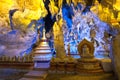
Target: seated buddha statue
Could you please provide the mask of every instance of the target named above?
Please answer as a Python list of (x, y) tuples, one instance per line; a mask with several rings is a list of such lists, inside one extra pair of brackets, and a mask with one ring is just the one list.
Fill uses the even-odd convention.
[(83, 45), (82, 54), (83, 57), (88, 57), (91, 56), (89, 57), (93, 56), (90, 52), (90, 51), (87, 45)]

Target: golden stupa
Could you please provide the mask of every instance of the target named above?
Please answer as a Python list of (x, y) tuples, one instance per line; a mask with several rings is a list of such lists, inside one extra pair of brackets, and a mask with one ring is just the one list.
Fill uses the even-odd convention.
[(34, 56), (34, 61), (49, 61), (52, 57), (52, 55), (51, 50), (48, 44), (48, 42), (45, 35), (45, 29), (43, 29), (43, 36), (41, 40), (40, 39), (40, 43), (36, 49), (35, 47)]

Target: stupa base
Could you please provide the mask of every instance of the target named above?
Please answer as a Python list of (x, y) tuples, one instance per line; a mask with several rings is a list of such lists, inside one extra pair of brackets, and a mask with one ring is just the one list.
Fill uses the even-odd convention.
[(36, 62), (47, 61), (50, 61), (52, 57), (52, 54), (41, 54), (36, 56), (32, 59)]

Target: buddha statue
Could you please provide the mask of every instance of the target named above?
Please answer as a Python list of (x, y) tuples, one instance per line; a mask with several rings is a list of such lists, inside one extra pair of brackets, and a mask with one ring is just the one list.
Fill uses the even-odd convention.
[(90, 52), (90, 51), (87, 45), (85, 45), (87, 44), (83, 45), (82, 54), (81, 56), (85, 57), (89, 57), (93, 56)]
[(89, 49), (86, 44), (85, 46), (84, 44), (83, 49), (83, 54), (89, 54)]
[(100, 65), (100, 61), (94, 57), (94, 47), (93, 43), (88, 41), (89, 40), (83, 39), (85, 40), (81, 41), (82, 42), (78, 44), (78, 50), (81, 57), (80, 59), (79, 57), (77, 64), (76, 69), (78, 73), (81, 72), (79, 73), (84, 72), (89, 73), (87, 72), (92, 73), (97, 73), (95, 72), (99, 73), (97, 72), (103, 72), (102, 67)]
[(70, 56), (70, 44), (68, 44), (68, 49), (67, 47), (68, 51), (68, 56)]

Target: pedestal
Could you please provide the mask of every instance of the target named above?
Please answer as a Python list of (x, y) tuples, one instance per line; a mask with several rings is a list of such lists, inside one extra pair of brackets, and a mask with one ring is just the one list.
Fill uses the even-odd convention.
[(98, 73), (103, 72), (103, 70), (100, 64), (100, 61), (96, 60), (98, 59), (92, 58), (87, 58), (89, 59), (84, 58), (80, 58), (78, 61), (76, 68), (76, 70), (78, 73), (82, 73), (80, 72), (85, 73)]

